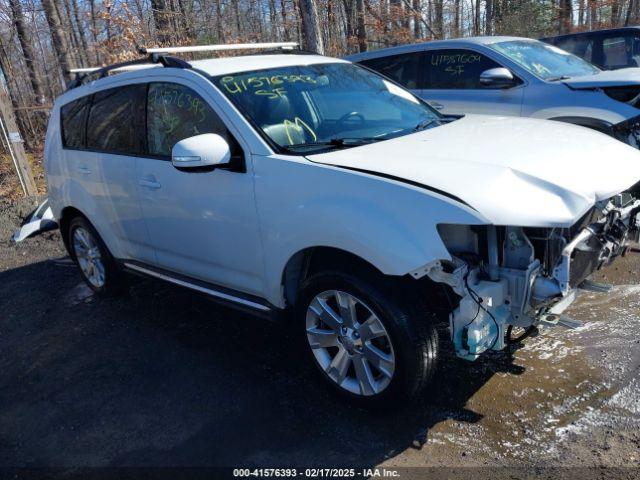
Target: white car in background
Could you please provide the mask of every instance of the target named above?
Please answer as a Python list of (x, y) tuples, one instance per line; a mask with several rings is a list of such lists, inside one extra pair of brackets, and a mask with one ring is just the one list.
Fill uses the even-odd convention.
[[(267, 318), (286, 320), (327, 385), (359, 403), (403, 405), (397, 400), (422, 393), (437, 365), (439, 341), (451, 341), (459, 357), (471, 360), (490, 350), (499, 350), (540, 323), (574, 325), (561, 314), (581, 288), (606, 290), (585, 280), (595, 270), (612, 261), (637, 239), (640, 204), (633, 187), (640, 179), (640, 153), (621, 142), (580, 127), (530, 119), (519, 120), (470, 115), (459, 119), (445, 118), (402, 87), (345, 60), (294, 53), (186, 61), (154, 53), (155, 67), (107, 77), (108, 67), (85, 78), (55, 101), (46, 138), (45, 161), (51, 207), (69, 252), (90, 288), (103, 295), (123, 288), (122, 273), (128, 271), (159, 278)], [(437, 339), (438, 312), (449, 322), (450, 339)]]
[(459, 114), (472, 113), (529, 117), (556, 120), (583, 126), (603, 132), (635, 147), (640, 147), (640, 69), (630, 68), (611, 71), (603, 71), (579, 57), (546, 43), (526, 38), (497, 36), (455, 39), (400, 46), (353, 55), (346, 58), (379, 72), (405, 86), (445, 114)]

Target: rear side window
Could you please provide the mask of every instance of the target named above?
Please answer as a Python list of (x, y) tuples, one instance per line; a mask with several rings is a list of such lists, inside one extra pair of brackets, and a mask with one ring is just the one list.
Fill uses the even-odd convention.
[(173, 146), (178, 142), (186, 138), (206, 133), (214, 133), (220, 135), (232, 144), (225, 126), (218, 116), (201, 96), (186, 86), (172, 83), (150, 83), (148, 92), (147, 123), (148, 149), (150, 155), (165, 157), (170, 157)]
[(419, 84), (419, 74), (421, 51), (415, 53), (403, 54), (362, 61), (361, 64), (378, 72), (384, 75), (409, 89), (416, 89), (421, 88)]
[(640, 66), (640, 58), (638, 54), (638, 43), (637, 39), (631, 36), (620, 36), (604, 38), (602, 43), (603, 61), (603, 67), (607, 69), (615, 69), (629, 67), (636, 67)]
[(84, 97), (71, 102), (61, 107), (62, 143), (65, 148), (78, 149), (83, 149), (85, 146), (85, 130), (86, 116), (89, 106), (90, 97)]
[(471, 50), (452, 49), (450, 50), (437, 50), (425, 52), (425, 89), (481, 89), (480, 74), (486, 70), (501, 67), (498, 63), (479, 53)]
[(108, 153), (140, 155), (144, 152), (144, 105), (146, 89), (146, 84), (136, 84), (100, 91), (94, 95), (87, 124), (87, 148)]

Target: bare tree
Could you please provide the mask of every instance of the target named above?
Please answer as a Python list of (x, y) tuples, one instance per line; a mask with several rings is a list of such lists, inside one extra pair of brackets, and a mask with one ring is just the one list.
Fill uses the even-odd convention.
[(156, 37), (159, 43), (163, 44), (169, 41), (170, 37), (170, 14), (169, 5), (166, 0), (151, 0), (152, 12), (156, 29)]
[(27, 28), (21, 4), (19, 0), (10, 0), (10, 5), (17, 34), (29, 77), (36, 103), (45, 104), (45, 97), (43, 88), (39, 73), (36, 67), (32, 41), (28, 26)]
[(62, 75), (67, 83), (71, 79), (69, 71), (74, 65), (70, 55), (67, 40), (57, 12), (55, 0), (41, 0), (51, 34), (53, 47), (57, 56)]
[(365, 15), (364, 0), (356, 0), (357, 29), (358, 48), (361, 53), (367, 50), (367, 36), (365, 22)]
[(302, 22), (302, 31), (304, 38), (305, 46), (308, 50), (323, 54), (324, 52), (324, 45), (320, 29), (320, 25), (316, 0), (299, 0), (299, 5)]

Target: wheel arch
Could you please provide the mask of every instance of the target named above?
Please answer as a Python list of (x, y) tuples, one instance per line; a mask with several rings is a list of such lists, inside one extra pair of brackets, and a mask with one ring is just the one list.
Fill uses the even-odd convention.
[[(398, 289), (408, 296), (415, 295), (421, 296), (424, 304), (429, 306), (432, 310), (439, 309), (439, 305), (442, 305), (444, 291), (447, 287), (442, 284), (437, 284), (427, 277), (416, 279), (408, 275), (394, 275), (386, 274), (375, 265), (367, 260), (351, 252), (339, 248), (324, 246), (303, 248), (290, 257), (283, 270), (281, 280), (281, 289), (285, 307), (291, 307), (295, 304), (302, 283), (313, 274), (323, 270), (330, 270), (347, 271), (366, 278), (376, 278), (394, 290)], [(427, 298), (430, 294), (434, 297)]]
[(71, 222), (74, 218), (79, 216), (84, 218), (90, 223), (90, 221), (84, 213), (75, 207), (71, 206), (66, 206), (61, 210), (60, 215), (58, 220), (60, 232), (62, 237), (63, 243), (68, 253), (71, 255), (71, 252), (69, 240), (69, 227)]
[(612, 129), (613, 125), (612, 123), (602, 119), (586, 116), (580, 116), (573, 115), (569, 116), (558, 116), (549, 118), (549, 120), (559, 121), (592, 129), (608, 135), (612, 135)]
[(347, 268), (365, 272), (375, 275), (384, 276), (383, 272), (367, 260), (353, 253), (343, 249), (326, 246), (315, 246), (302, 249), (293, 254), (286, 263), (282, 272), (281, 279), (282, 292), (287, 305), (294, 305), (298, 293), (300, 284), (306, 278), (323, 268), (329, 269), (334, 268), (341, 270)]

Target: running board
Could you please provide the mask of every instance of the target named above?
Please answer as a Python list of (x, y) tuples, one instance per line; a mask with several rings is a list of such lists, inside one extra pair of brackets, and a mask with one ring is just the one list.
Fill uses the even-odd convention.
[(578, 288), (582, 290), (600, 293), (608, 293), (612, 289), (612, 285), (595, 282), (587, 279), (582, 282), (578, 287)]
[(275, 309), (265, 303), (261, 303), (258, 299), (250, 299), (235, 295), (228, 289), (222, 287), (218, 287), (195, 279), (191, 279), (181, 275), (170, 272), (163, 271), (159, 271), (152, 267), (148, 266), (143, 266), (133, 263), (124, 261), (124, 267), (134, 272), (160, 279), (173, 284), (203, 293), (232, 307), (239, 307), (244, 310), (248, 310), (269, 317), (273, 314)]

